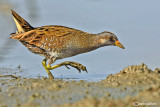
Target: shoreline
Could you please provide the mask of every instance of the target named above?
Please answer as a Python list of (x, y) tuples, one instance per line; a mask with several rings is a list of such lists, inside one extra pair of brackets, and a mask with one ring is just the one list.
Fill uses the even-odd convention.
[(77, 81), (75, 80), (68, 80), (56, 79), (52, 81), (48, 79), (44, 78), (39, 78), (35, 79), (31, 78), (20, 78), (16, 79), (3, 77), (4, 78), (0, 78), (0, 85), (1, 83), (0, 92), (0, 107), (40, 107), (46, 106), (53, 107), (73, 107), (77, 106), (84, 107), (82, 106), (95, 107), (103, 107), (107, 106), (111, 107), (120, 106), (128, 106), (139, 105), (143, 106), (150, 105), (156, 107), (160, 106), (160, 101), (159, 103), (160, 95), (160, 69), (157, 68), (153, 71), (144, 64), (140, 65), (135, 65), (127, 67), (118, 73), (111, 75), (107, 76), (104, 80), (96, 82), (88, 82), (84, 80)]

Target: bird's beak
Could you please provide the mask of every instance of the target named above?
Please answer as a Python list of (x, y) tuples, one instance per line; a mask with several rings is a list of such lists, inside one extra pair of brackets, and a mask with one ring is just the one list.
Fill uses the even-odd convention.
[(115, 45), (123, 49), (125, 49), (125, 47), (117, 40), (115, 43)]

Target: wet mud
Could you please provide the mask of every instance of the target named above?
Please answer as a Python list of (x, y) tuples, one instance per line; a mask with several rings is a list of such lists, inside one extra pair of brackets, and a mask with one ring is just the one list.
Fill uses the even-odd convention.
[[(137, 106), (141, 107), (149, 106), (160, 107), (160, 69), (156, 68), (154, 71), (148, 68), (144, 63), (140, 65), (135, 65), (124, 68), (123, 70), (116, 74), (112, 74), (106, 77), (106, 79), (98, 82), (90, 82), (82, 80), (78, 81), (72, 80), (66, 80), (60, 79), (50, 80), (46, 78), (27, 78), (19, 77), (18, 79), (9, 77), (0, 77), (0, 107), (128, 107)], [(4, 72), (0, 72), (2, 76)]]

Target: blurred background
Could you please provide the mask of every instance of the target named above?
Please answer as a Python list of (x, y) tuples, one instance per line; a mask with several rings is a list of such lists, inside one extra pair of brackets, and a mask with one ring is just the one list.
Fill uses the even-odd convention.
[[(10, 11), (11, 7), (14, 10), (30, 23), (32, 26), (37, 27), (47, 25), (61, 25), (70, 27), (85, 31), (91, 33), (99, 33), (103, 31), (110, 31), (114, 33), (118, 36), (120, 42), (125, 46), (125, 50), (113, 46), (100, 48), (92, 52), (87, 53), (57, 61), (55, 64), (57, 64), (63, 61), (75, 61), (83, 64), (87, 66), (89, 74), (84, 72), (80, 73), (74, 69), (69, 69), (62, 67), (52, 70), (53, 75), (57, 78), (69, 78), (76, 79), (97, 80), (104, 79), (107, 75), (119, 72), (121, 70), (125, 67), (132, 65), (144, 63), (148, 65), (151, 69), (155, 69), (156, 67), (160, 67), (160, 46), (159, 42), (160, 38), (160, 0), (133, 0), (135, 1), (123, 0), (118, 1), (116, 0), (78, 0), (80, 1), (72, 0), (45, 0), (41, 1), (37, 0), (0, 0), (0, 67), (4, 69), (13, 69), (7, 74), (11, 74), (15, 73), (22, 76), (29, 77), (47, 76), (47, 74), (42, 66), (41, 62), (44, 58), (38, 55), (32, 53), (18, 41), (10, 39), (10, 33), (16, 32), (16, 28)], [(16, 68), (20, 65), (21, 67), (21, 72)]]

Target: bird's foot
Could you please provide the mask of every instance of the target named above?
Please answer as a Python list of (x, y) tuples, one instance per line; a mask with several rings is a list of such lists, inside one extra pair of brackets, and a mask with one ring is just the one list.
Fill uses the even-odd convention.
[(45, 58), (42, 62), (42, 64), (48, 74), (49, 78), (49, 79), (54, 80), (54, 77), (47, 67), (46, 63), (47, 59)]
[(80, 72), (82, 71), (86, 71), (87, 73), (87, 71), (86, 67), (81, 64), (76, 62), (66, 61), (64, 62), (63, 62), (59, 64), (53, 66), (47, 65), (47, 69), (50, 70), (54, 69), (61, 66), (66, 66), (69, 70), (70, 68), (68, 66), (68, 65), (75, 68)]
[(65, 66), (69, 69), (71, 69), (67, 66), (70, 66), (76, 68), (79, 72), (84, 71), (86, 71), (87, 73), (87, 71), (86, 67), (81, 64), (76, 62), (66, 61), (59, 64), (53, 66), (49, 65), (46, 65), (47, 58), (46, 60), (45, 58), (42, 62), (42, 64), (48, 74), (49, 78), (49, 79), (53, 80), (54, 78), (52, 74), (49, 70), (52, 70), (61, 66)]

